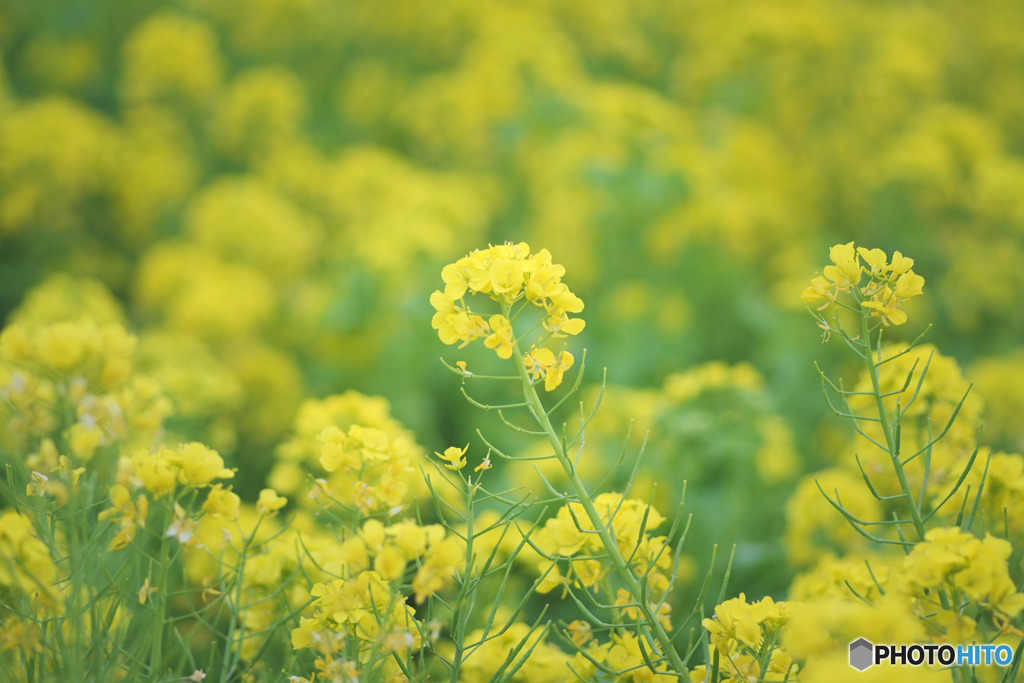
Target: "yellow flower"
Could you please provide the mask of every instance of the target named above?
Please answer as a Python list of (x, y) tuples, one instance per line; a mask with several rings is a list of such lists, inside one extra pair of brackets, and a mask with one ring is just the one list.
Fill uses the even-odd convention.
[(383, 546), (377, 555), (374, 562), (374, 570), (378, 572), (385, 580), (392, 581), (396, 581), (400, 579), (404, 573), (406, 564), (406, 559), (400, 549), (392, 543), (388, 543)]
[(581, 646), (593, 638), (591, 626), (588, 622), (581, 620), (575, 620), (568, 624), (567, 630), (576, 646)]
[(894, 251), (892, 259), (889, 268), (891, 275), (898, 276), (910, 270), (914, 264), (914, 259), (903, 256), (900, 251)]
[(852, 241), (848, 243), (835, 245), (830, 250), (830, 258), (835, 265), (831, 266), (826, 266), (823, 272), (824, 276), (843, 288), (849, 285), (855, 285), (859, 282), (861, 275), (861, 267), (857, 259)]
[[(911, 271), (914, 261), (894, 251), (892, 263), (887, 265), (887, 255), (880, 249), (854, 248), (851, 243), (834, 245), (830, 251), (830, 257), (834, 264), (824, 267), (824, 277), (816, 276), (800, 296), (804, 301), (814, 302), (824, 298), (828, 300), (817, 309), (822, 310), (835, 301), (839, 292), (849, 292), (861, 279), (862, 272), (868, 272), (869, 280), (865, 285), (861, 286), (856, 294), (861, 306), (869, 311), (871, 316), (880, 318), (884, 325), (901, 325), (907, 321), (907, 315), (901, 308), (904, 301), (922, 293), (924, 278)], [(863, 259), (867, 266), (862, 268), (858, 259)], [(826, 339), (830, 329), (826, 328)]]
[(162, 449), (157, 454), (151, 454), (144, 452), (137, 453), (132, 459), (133, 472), (143, 486), (154, 494), (154, 498), (158, 499), (172, 492), (178, 477), (178, 472), (167, 456), (172, 453), (166, 449)]
[(31, 496), (44, 496), (47, 490), (47, 486), (49, 479), (40, 472), (34, 471), (31, 474), (32, 481), (26, 486), (26, 495)]
[(76, 422), (68, 429), (68, 438), (71, 451), (78, 459), (87, 462), (92, 459), (98, 446), (100, 445), (103, 435), (101, 428), (97, 424), (87, 425), (82, 422)]
[(703, 619), (703, 625), (708, 632), (711, 643), (724, 655), (732, 655), (738, 647), (755, 652), (759, 651), (768, 636), (789, 620), (790, 612), (788, 605), (782, 602), (777, 603), (767, 596), (760, 601), (748, 604), (743, 593), (737, 598), (725, 601), (716, 607), (714, 618)]
[(130, 493), (124, 485), (116, 484), (110, 487), (109, 495), (112, 507), (100, 512), (98, 518), (102, 520), (114, 517), (119, 519), (120, 528), (109, 546), (109, 550), (114, 551), (122, 549), (132, 542), (138, 527), (145, 528), (148, 514), (148, 498), (144, 495), (139, 495), (138, 499), (133, 501)]
[[(823, 277), (817, 276), (812, 279), (811, 285), (804, 290), (800, 298), (807, 302), (814, 302), (822, 298), (826, 298), (834, 302), (835, 296), (832, 291), (829, 282)], [(826, 302), (819, 310), (827, 306), (829, 302)]]
[(495, 349), (498, 356), (503, 359), (507, 359), (511, 357), (513, 351), (514, 339), (511, 324), (503, 315), (497, 314), (490, 318), (489, 323), (492, 333), (484, 342), (486, 347)]
[(880, 317), (885, 325), (901, 325), (907, 321), (907, 316), (905, 312), (898, 308), (900, 301), (892, 296), (887, 297), (883, 296), (878, 300), (864, 301), (861, 306), (871, 309), (873, 316)]
[(287, 498), (279, 496), (272, 488), (264, 488), (259, 494), (257, 506), (260, 513), (269, 516), (273, 515), (287, 504)]
[(580, 313), (584, 307), (583, 302), (564, 285), (560, 284), (550, 298), (550, 302), (545, 305), (548, 315), (544, 322), (544, 327), (555, 337), (563, 337), (567, 335), (578, 335), (583, 329), (586, 323), (581, 318), (568, 318), (568, 313)]
[(439, 337), (444, 344), (451, 345), (461, 341), (460, 349), (471, 341), (487, 334), (488, 330), (487, 324), (481, 316), (471, 313), (456, 305), (454, 301), (445, 293), (436, 290), (430, 297), (430, 302), (437, 311), (432, 319), (432, 327), (438, 331)]
[(495, 349), (500, 357), (509, 358), (512, 353), (513, 337), (509, 321), (504, 315), (492, 317), (489, 326), (482, 317), (471, 312), (463, 300), (467, 294), (487, 294), (507, 308), (525, 299), (528, 304), (544, 309), (543, 327), (554, 337), (579, 334), (585, 326), (584, 320), (568, 317), (583, 310), (584, 304), (560, 279), (566, 270), (560, 265), (551, 263), (551, 254), (545, 249), (532, 256), (526, 243), (507, 243), (472, 252), (441, 270), (445, 288), (431, 293), (430, 302), (436, 311), (431, 323), (443, 342), (450, 345), (462, 341), (460, 348), (472, 340), (487, 335), (486, 346)]
[(558, 290), (560, 279), (565, 273), (565, 268), (558, 264), (553, 264), (550, 252), (546, 249), (542, 249), (535, 256), (536, 267), (526, 287), (527, 297), (532, 300), (538, 300), (552, 297)]
[[(319, 620), (307, 617), (300, 617), (300, 626), (292, 630), (291, 635), (291, 640), (292, 648), (296, 650), (301, 649), (312, 648), (316, 646), (318, 640), (317, 635)], [(307, 681), (307, 679), (291, 676), (291, 680), (298, 680)]]
[(413, 580), (412, 584), (417, 604), (422, 603), (428, 595), (436, 593), (442, 589), (445, 585), (465, 563), (465, 549), (459, 538), (449, 537), (439, 543), (432, 544)]
[(516, 297), (524, 284), (524, 261), (502, 258), (494, 261), (491, 265), (489, 271), (492, 291), (503, 295), (510, 300)]
[(901, 299), (905, 299), (922, 294), (924, 279), (922, 276), (916, 274), (911, 270), (909, 270), (898, 277), (895, 287), (895, 296)]
[(52, 584), (57, 580), (57, 571), (51, 557), (49, 549), (37, 536), (29, 518), (17, 513), (0, 513), (0, 587), (13, 589), (28, 595), (40, 595), (46, 598), (52, 598)]
[(534, 349), (524, 357), (524, 364), (534, 380), (542, 376), (545, 380), (545, 391), (551, 391), (561, 384), (565, 371), (571, 368), (574, 362), (574, 356), (567, 351), (563, 350), (557, 356), (549, 349), (545, 347), (540, 347)]
[(430, 302), (436, 311), (432, 319), (432, 327), (437, 330), (442, 342), (448, 345), (453, 344), (460, 339), (455, 333), (453, 328), (448, 321), (448, 317), (456, 311), (456, 306), (453, 299), (441, 291), (437, 290), (430, 295)]
[(151, 586), (150, 583), (149, 577), (146, 577), (142, 586), (138, 592), (138, 602), (144, 605), (152, 594), (156, 592), (160, 588)]
[[(460, 259), (458, 262), (447, 265), (442, 269), (441, 276), (446, 285), (443, 296), (452, 301), (459, 299), (464, 295), (468, 287), (469, 277), (469, 273), (467, 259)], [(435, 292), (435, 294), (441, 294), (441, 292)], [(434, 298), (432, 294), (432, 304)]]
[(240, 499), (238, 495), (232, 492), (230, 488), (226, 489), (219, 483), (213, 486), (207, 494), (207, 498), (202, 507), (203, 512), (208, 515), (228, 521), (237, 521), (240, 516)]
[(181, 447), (179, 452), (180, 466), (179, 480), (185, 485), (199, 488), (207, 486), (216, 478), (233, 478), (235, 474), (232, 470), (225, 468), (223, 460), (217, 452), (200, 443), (192, 442)]
[(536, 589), (540, 594), (545, 594), (560, 586), (567, 586), (569, 582), (566, 578), (562, 576), (557, 564), (553, 562), (549, 562), (541, 565), (538, 570), (542, 575), (542, 578)]
[[(71, 464), (70, 459), (66, 456), (61, 455), (58, 459), (58, 468), (59, 472), (69, 478), (72, 486), (77, 486), (81, 476), (85, 471), (85, 467), (71, 468)], [(44, 445), (48, 442), (52, 448), (52, 442), (48, 439), (44, 441)]]
[(462, 469), (466, 465), (465, 454), (468, 449), (468, 445), (462, 449), (455, 447), (448, 447), (443, 454), (435, 452), (438, 457), (446, 462), (445, 467), (451, 470), (457, 471)]
[(872, 275), (881, 274), (886, 267), (887, 259), (885, 252), (877, 248), (869, 250), (860, 246), (856, 251), (862, 259), (867, 263)]

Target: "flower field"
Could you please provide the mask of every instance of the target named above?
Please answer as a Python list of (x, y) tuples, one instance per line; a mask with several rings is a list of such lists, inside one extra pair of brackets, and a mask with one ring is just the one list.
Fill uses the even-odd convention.
[(331, 682), (422, 681), (808, 683), (1024, 680), (1024, 93), (1024, 4), (1012, 1), (670, 1), (175, 0), (167, 3), (63, 0), (0, 3), (0, 681)]

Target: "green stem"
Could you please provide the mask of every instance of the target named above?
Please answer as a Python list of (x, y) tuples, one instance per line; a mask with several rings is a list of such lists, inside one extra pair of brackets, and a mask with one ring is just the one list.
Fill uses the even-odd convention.
[(156, 631), (151, 652), (150, 668), (152, 675), (157, 676), (162, 665), (163, 654), (162, 650), (166, 618), (166, 606), (169, 588), (167, 585), (168, 577), (169, 553), (170, 539), (159, 536), (158, 540), (160, 547), (158, 566), (156, 570), (158, 577), (154, 586), (160, 590), (155, 593), (157, 612), (155, 626)]
[(467, 593), (474, 593), (476, 588), (472, 574), (474, 525), (474, 494), (476, 489), (470, 482), (467, 489), (466, 537), (465, 569), (464, 579), (457, 598), (453, 615), (455, 652), (453, 658), (450, 674), (450, 683), (457, 683), (464, 653), (466, 629), (471, 610), (467, 603)]
[[(869, 375), (872, 383), (873, 392), (880, 423), (886, 443), (903, 496), (907, 503), (909, 510), (919, 541), (923, 541), (925, 537), (925, 526), (906, 477), (883, 400), (878, 373), (878, 365), (876, 361), (876, 352), (880, 360), (881, 353), (880, 342), (878, 349), (872, 348), (868, 323), (869, 314), (865, 310), (862, 314), (862, 334), (867, 353)], [(897, 415), (896, 420), (901, 416)]]
[(650, 644), (656, 640), (668, 662), (677, 673), (685, 674), (686, 667), (672, 643), (671, 638), (651, 610), (644, 594), (644, 589), (634, 576), (618, 548), (616, 541), (603, 521), (590, 496), (567, 455), (561, 440), (552, 425), (542, 402), (529, 376), (517, 339), (513, 343), (513, 358), (523, 384), (525, 397), (539, 425), (545, 433), (557, 459), (565, 472), (579, 501), (599, 536), (616, 571), (643, 615), (648, 630), (643, 634)]
[[(870, 313), (861, 305), (860, 309), (861, 319), (861, 334), (876, 407), (885, 440), (903, 497), (906, 501), (919, 542), (924, 542), (926, 531), (920, 510), (911, 491), (898, 450), (892, 428), (884, 403), (879, 381), (878, 368), (881, 363), (881, 340), (879, 336), (877, 348), (872, 347), (869, 325)], [(941, 587), (938, 591), (939, 602), (946, 611), (951, 608), (949, 597)], [(954, 681), (968, 680), (961, 670), (954, 669)], [(862, 298), (854, 287), (853, 293), (860, 305), (864, 303)], [(901, 418), (898, 409), (893, 421), (898, 422)], [(921, 497), (923, 500), (923, 488)]]
[[(881, 361), (881, 340), (876, 349), (872, 347), (868, 322), (869, 314), (862, 310), (862, 334), (867, 355), (867, 364), (872, 385), (875, 402), (880, 422), (891, 459), (903, 496), (906, 501), (919, 541), (925, 541), (926, 530), (921, 514), (906, 477), (884, 403), (879, 381), (878, 368)], [(938, 589), (938, 596), (943, 609), (950, 610), (950, 602), (944, 590)], [(901, 417), (898, 412), (894, 419), (898, 421)]]

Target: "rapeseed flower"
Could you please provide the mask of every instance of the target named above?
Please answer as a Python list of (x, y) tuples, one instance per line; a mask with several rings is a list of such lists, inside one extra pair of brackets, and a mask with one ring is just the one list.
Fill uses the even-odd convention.
[(0, 512), (0, 587), (47, 601), (52, 601), (56, 595), (53, 585), (57, 579), (57, 569), (50, 554), (50, 549), (37, 535), (29, 518), (16, 512)]
[(538, 347), (529, 352), (524, 358), (524, 363), (527, 371), (533, 379), (544, 378), (545, 391), (551, 391), (561, 384), (565, 372), (572, 367), (574, 360), (573, 355), (565, 350), (560, 351), (557, 355), (546, 347)]
[[(552, 263), (551, 254), (545, 249), (533, 255), (527, 242), (494, 245), (485, 250), (476, 250), (442, 269), (442, 278), (446, 287), (431, 294), (430, 301), (436, 312), (431, 323), (443, 343), (451, 345), (458, 343), (460, 349), (475, 339), (485, 337), (485, 347), (492, 348), (501, 359), (511, 359), (519, 343), (511, 322), (522, 308), (531, 305), (543, 311), (541, 323), (549, 338), (561, 338), (581, 333), (586, 323), (581, 319), (570, 316), (583, 311), (584, 303), (560, 280), (566, 270), (560, 265)], [(545, 377), (545, 390), (550, 391), (561, 384), (564, 372), (573, 365), (573, 355), (564, 350), (556, 356), (551, 350), (538, 344), (524, 350), (524, 360), (535, 379)], [(484, 294), (502, 307), (502, 313), (492, 315), (487, 319), (472, 310), (466, 300), (467, 295)]]
[[(884, 251), (877, 249), (854, 248), (854, 242), (838, 244), (830, 248), (830, 259), (834, 262), (823, 269), (823, 276), (816, 276), (800, 297), (811, 304), (822, 299), (828, 299), (818, 310), (822, 310), (835, 301), (840, 293), (850, 293), (859, 306), (869, 311), (871, 316), (879, 318), (884, 325), (901, 325), (907, 321), (907, 316), (901, 307), (908, 300), (923, 292), (924, 278), (912, 271), (913, 259), (905, 257), (898, 251), (894, 252), (891, 263)], [(867, 283), (858, 288), (863, 273), (869, 277)]]
[(466, 464), (465, 454), (468, 449), (468, 443), (467, 446), (461, 449), (454, 447), (450, 447), (445, 450), (443, 454), (434, 452), (440, 459), (446, 462), (445, 467), (452, 470), (461, 470)]
[(211, 487), (203, 504), (202, 509), (204, 513), (227, 521), (237, 521), (241, 515), (240, 508), (241, 502), (239, 496), (219, 483)]
[(258, 508), (261, 514), (273, 516), (288, 503), (287, 498), (280, 496), (271, 488), (265, 488), (260, 491), (258, 498)]

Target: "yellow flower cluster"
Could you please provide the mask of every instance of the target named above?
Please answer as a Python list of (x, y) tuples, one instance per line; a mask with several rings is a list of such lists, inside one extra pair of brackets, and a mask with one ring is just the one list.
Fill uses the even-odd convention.
[(840, 557), (829, 555), (822, 556), (814, 566), (807, 569), (796, 576), (791, 584), (788, 594), (789, 599), (794, 602), (810, 601), (822, 598), (850, 599), (852, 589), (858, 595), (871, 600), (879, 598), (889, 587), (896, 570), (891, 567), (884, 556), (848, 554)]
[[(1012, 575), (1010, 541), (992, 534), (1015, 538), (1020, 525), (1012, 521), (1013, 491), (1024, 490), (1024, 456), (1002, 453), (994, 454), (980, 443), (982, 405), (955, 362), (928, 345), (874, 347), (860, 336), (869, 367), (851, 390), (830, 384), (844, 415), (858, 423), (857, 435), (845, 450), (858, 456), (802, 481), (787, 507), (787, 539), (791, 556), (799, 563), (817, 559), (817, 565), (795, 578), (789, 594), (796, 602), (782, 643), (805, 664), (800, 672), (801, 681), (827, 681), (847, 653), (842, 644), (857, 636), (884, 642), (960, 643), (998, 640), (1007, 634), (1020, 635), (1013, 622), (1024, 610), (1024, 597)], [(837, 292), (849, 291), (870, 315), (886, 318), (885, 308), (870, 299), (882, 286), (883, 298), (919, 294), (921, 282), (910, 279), (912, 262), (896, 253), (888, 266), (886, 255), (878, 250), (857, 252), (866, 265), (857, 262), (852, 243), (833, 248), (832, 263), (804, 294), (807, 301), (825, 297), (834, 302)], [(845, 528), (845, 537), (822, 524), (825, 517)], [(868, 536), (880, 549), (869, 553), (862, 550)], [(863, 271), (875, 282), (856, 290)], [(901, 552), (886, 552), (888, 541), (905, 545)], [(898, 520), (895, 529), (875, 522), (887, 518)], [(824, 545), (845, 555), (820, 554)], [(945, 505), (960, 490), (959, 505)], [(889, 321), (897, 325), (906, 319), (898, 315)], [(831, 500), (822, 502), (818, 489)], [(815, 496), (819, 512), (811, 510)], [(827, 510), (834, 505), (845, 514)], [(964, 509), (973, 500), (969, 516)], [(878, 283), (889, 282), (891, 291)]]
[[(824, 267), (823, 276), (816, 276), (801, 295), (803, 300), (812, 303), (824, 298), (826, 302), (817, 310), (822, 310), (835, 301), (840, 293), (852, 293), (861, 307), (869, 309), (872, 316), (880, 318), (884, 325), (901, 325), (907, 321), (907, 314), (900, 308), (905, 301), (922, 293), (924, 278), (912, 271), (914, 260), (903, 256), (899, 251), (894, 252), (890, 263), (887, 255), (880, 249), (854, 248), (854, 242), (834, 245), (830, 250), (831, 265)], [(858, 288), (864, 274), (868, 275), (866, 283)]]
[[(569, 316), (583, 311), (584, 303), (560, 280), (565, 273), (564, 267), (554, 263), (547, 248), (531, 255), (529, 244), (511, 242), (475, 251), (441, 269), (446, 288), (434, 292), (429, 299), (436, 311), (431, 324), (443, 343), (450, 345), (461, 342), (459, 349), (477, 338), (485, 338), (484, 344), (503, 359), (511, 358), (519, 343), (512, 327), (512, 306), (524, 302), (543, 310), (542, 325), (551, 339), (580, 334), (586, 322)], [(534, 345), (524, 355), (524, 361), (533, 380), (544, 378), (546, 391), (551, 391), (561, 383), (565, 371), (572, 367), (575, 357), (564, 349), (557, 354), (544, 346)], [(470, 308), (465, 299), (466, 294), (484, 294), (501, 305), (502, 312), (485, 319)]]
[[(803, 683), (826, 683), (839, 680), (852, 680), (847, 677), (853, 674), (870, 681), (944, 682), (951, 680), (948, 671), (930, 667), (876, 666), (864, 672), (857, 672), (849, 666), (849, 643), (861, 636), (874, 643), (924, 643), (925, 623), (912, 610), (904, 597), (893, 595), (880, 596), (869, 602), (853, 597), (848, 588), (842, 597), (827, 596), (802, 602), (789, 602), (790, 617), (781, 638), (781, 646), (802, 664), (797, 680)], [(969, 639), (960, 639), (951, 629), (949, 642), (959, 644)]]
[(311, 516), (303, 514), (283, 523), (275, 512), (288, 501), (268, 489), (260, 493), (258, 504), (242, 503), (230, 492), (215, 485), (208, 492), (202, 515), (192, 529), (195, 541), (184, 547), (185, 569), (192, 586), (202, 586), (201, 602), (208, 605), (224, 601), (235, 613), (245, 632), (232, 645), (243, 659), (251, 660), (270, 639), (281, 637), (275, 631), (281, 612), (310, 602), (309, 590), (312, 583), (331, 580), (343, 565), (337, 537)]
[(421, 603), (429, 596), (441, 591), (465, 563), (465, 544), (456, 537), (446, 535), (444, 528), (439, 525), (421, 526), (409, 519), (386, 526), (376, 519), (370, 519), (363, 524), (358, 535), (351, 537), (343, 543), (341, 549), (348, 571), (353, 575), (370, 568), (371, 560), (374, 572), (386, 581), (402, 581), (409, 563), (416, 562), (418, 566), (411, 584), (417, 603)]
[[(721, 656), (720, 671), (728, 680), (745, 681), (755, 680), (772, 681), (793, 680), (794, 659), (782, 648), (775, 645), (779, 630), (789, 622), (791, 614), (788, 603), (774, 601), (769, 596), (755, 603), (747, 603), (745, 596), (742, 592), (738, 597), (724, 602), (715, 607), (715, 617), (703, 619), (703, 626), (708, 632), (711, 644)], [(698, 667), (696, 679), (700, 680), (706, 670)], [(764, 657), (767, 647), (771, 648), (769, 658)]]
[[(534, 534), (533, 543), (547, 558), (538, 568), (543, 577), (538, 587), (539, 592), (546, 593), (561, 585), (573, 585), (597, 591), (612, 570), (610, 563), (605, 560), (602, 542), (581, 503), (573, 502), (563, 507)], [(629, 567), (638, 578), (644, 576), (653, 597), (667, 589), (671, 564), (671, 552), (663, 552), (666, 538), (650, 534), (665, 520), (661, 514), (641, 500), (627, 499), (617, 492), (597, 495), (594, 502), (603, 526), (609, 530), (623, 556), (630, 558)], [(564, 575), (561, 566), (567, 560), (568, 567)]]
[(807, 663), (800, 680), (823, 680), (832, 659), (847, 655), (845, 644), (855, 637), (865, 637), (874, 642), (928, 642), (957, 644), (991, 638), (982, 627), (988, 615), (1002, 634), (1011, 629), (1010, 622), (1024, 610), (1024, 593), (1019, 592), (1010, 575), (1011, 544), (987, 534), (983, 539), (956, 527), (935, 527), (907, 553), (825, 557), (813, 568), (797, 577), (790, 590), (791, 614), (782, 641), (785, 648)]
[(122, 458), (117, 478), (121, 483), (130, 484), (137, 488), (144, 488), (153, 493), (157, 499), (174, 492), (176, 485), (180, 483), (187, 487), (202, 488), (209, 486), (215, 478), (234, 478), (234, 472), (224, 467), (223, 459), (217, 452), (200, 443), (188, 443), (173, 449), (162, 447), (152, 453), (139, 451), (132, 456)]
[(1010, 543), (1005, 540), (988, 535), (981, 539), (958, 528), (935, 528), (928, 531), (923, 542), (916, 544), (904, 561), (899, 577), (925, 606), (930, 605), (935, 609), (942, 609), (936, 596), (936, 589), (945, 588), (966, 601), (1011, 619), (1024, 610), (1024, 593), (1019, 592), (1009, 574), (1008, 563), (1012, 550)]
[(4, 189), (0, 203), (0, 234), (17, 233), (43, 221), (59, 229), (80, 227), (80, 212), (85, 204), (99, 196), (104, 185), (110, 182), (114, 172), (110, 151), (117, 141), (112, 122), (84, 105), (65, 97), (53, 96), (19, 104), (0, 116), (0, 146), (4, 151), (0, 165), (0, 184)]
[[(210, 488), (202, 509), (207, 514), (229, 520), (238, 519), (240, 502), (239, 497), (221, 484), (212, 485), (215, 479), (234, 478), (234, 472), (224, 466), (223, 460), (217, 452), (202, 444), (193, 442), (181, 445), (175, 449), (162, 447), (153, 452), (139, 451), (130, 456), (123, 456), (118, 463), (117, 483), (111, 486), (109, 495), (112, 506), (100, 513), (100, 519), (115, 519), (118, 524), (118, 531), (110, 545), (111, 550), (122, 550), (133, 540), (138, 529), (145, 528), (149, 509), (149, 499), (142, 490), (148, 491), (156, 501), (167, 496), (176, 498), (175, 494), (178, 483), (189, 489)], [(176, 519), (168, 529), (168, 535), (178, 537), (184, 544), (192, 541), (195, 523), (176, 502)]]
[[(324, 643), (333, 643), (339, 653), (343, 651), (349, 638), (354, 638), (358, 648), (384, 648), (399, 652), (420, 646), (422, 628), (411, 607), (407, 605), (403, 596), (393, 593), (390, 584), (374, 571), (365, 571), (350, 579), (338, 579), (314, 585), (310, 594), (317, 599), (312, 604), (314, 617), (301, 617), (300, 626), (292, 631), (292, 645), (294, 649), (320, 649)], [(341, 634), (340, 638), (332, 638), (332, 634)], [(392, 638), (395, 633), (406, 637)]]
[(221, 86), (223, 63), (217, 47), (217, 39), (209, 24), (169, 12), (152, 16), (138, 26), (124, 46), (124, 63), (127, 67), (122, 77), (121, 94), (127, 104), (142, 104), (164, 99), (183, 102), (201, 109)]
[(784, 538), (788, 559), (797, 567), (811, 564), (825, 553), (841, 553), (862, 549), (867, 543), (832, 506), (822, 495), (822, 490), (834, 500), (838, 497), (849, 512), (859, 519), (878, 519), (881, 515), (881, 506), (864, 486), (862, 478), (854, 471), (838, 467), (825, 470), (803, 477), (799, 482), (786, 503), (785, 511), (786, 527)]
[(110, 447), (116, 444), (125, 449), (154, 446), (163, 430), (163, 421), (172, 409), (157, 383), (133, 372), (132, 361), (136, 339), (116, 323), (100, 325), (88, 319), (38, 323), (26, 318), (5, 328), (0, 337), (0, 442), (17, 452), (32, 453), (24, 465), (41, 475), (69, 471), (62, 458), (71, 457), (80, 462), (89, 462), (101, 451), (112, 455)]
[(56, 594), (57, 570), (47, 545), (40, 540), (29, 518), (14, 511), (0, 512), (0, 595), (6, 594), (5, 603), (11, 593), (28, 596), (40, 601), (41, 604), (51, 604)]
[(136, 340), (119, 325), (111, 324), (101, 326), (90, 320), (77, 321), (64, 321), (43, 325), (18, 324), (5, 327), (0, 342), (4, 360), (9, 363), (38, 368), (40, 373), (49, 376), (54, 374), (82, 378), (86, 383), (108, 390), (124, 382), (130, 372), (130, 362)]
[[(654, 673), (648, 664), (652, 656), (652, 651), (657, 652), (650, 644), (641, 641), (640, 637), (629, 631), (624, 630), (612, 633), (606, 642), (591, 641), (572, 658), (570, 665), (574, 674), (566, 680), (578, 680), (579, 676), (586, 680), (599, 680), (606, 668), (620, 673), (614, 680), (621, 683), (649, 683), (654, 682), (667, 683), (680, 680), (674, 673)], [(691, 672), (692, 680), (697, 681), (703, 680), (699, 671)]]
[[(991, 524), (987, 528), (996, 533), (1008, 534), (1007, 538), (1016, 545), (1024, 540), (1024, 456), (1019, 453), (994, 452), (982, 446), (977, 457), (988, 463), (986, 468), (975, 467), (965, 481), (976, 491), (980, 486), (984, 474), (984, 485), (979, 510)], [(947, 482), (951, 480), (954, 472), (950, 471)]]
[(308, 400), (301, 405), (294, 422), (294, 434), (278, 447), (276, 460), (267, 482), (281, 493), (292, 495), (309, 489), (309, 481), (315, 482), (310, 496), (302, 496), (301, 504), (311, 509), (326, 504), (330, 498), (354, 506), (364, 513), (384, 509), (394, 516), (413, 500), (427, 493), (419, 468), (425, 457), (422, 447), (417, 444), (412, 433), (391, 416), (389, 403), (384, 399), (349, 391), (344, 394)]
[(974, 388), (985, 401), (985, 425), (986, 441), (1016, 450), (1024, 450), (1024, 425), (1019, 418), (1019, 406), (1024, 405), (1024, 350), (1019, 350), (1007, 355), (985, 357), (976, 362), (966, 370), (974, 384)]
[[(543, 629), (531, 631), (528, 625), (521, 622), (515, 622), (496, 633), (492, 632), (484, 641), (485, 632), (480, 628), (467, 634), (467, 643), (481, 642), (466, 659), (460, 671), (460, 681), (467, 683), (488, 683), (501, 677), (496, 675), (502, 666), (506, 672), (519, 665), (516, 676), (511, 680), (528, 681), (535, 683), (560, 683), (574, 679), (570, 664), (578, 664), (557, 647), (545, 641)], [(577, 660), (588, 663), (583, 657), (577, 656)], [(574, 670), (579, 673), (581, 669), (573, 666)]]
[[(932, 344), (921, 344), (909, 349), (889, 344), (881, 348), (883, 363), (877, 370), (880, 391), (884, 394), (883, 404), (891, 416), (899, 406), (901, 448), (906, 458), (924, 447), (949, 425), (942, 439), (927, 448), (929, 461), (927, 471), (922, 457), (916, 458), (906, 466), (906, 477), (917, 486), (929, 478), (938, 484), (931, 491), (936, 498), (956, 481), (974, 450), (979, 444), (984, 406), (980, 395), (974, 391), (955, 359), (941, 353)], [(870, 445), (863, 437), (858, 437), (844, 449), (844, 454), (857, 453), (865, 470), (877, 479), (879, 493), (887, 494), (895, 492), (898, 483), (892, 475), (889, 453)], [(853, 387), (854, 395), (847, 401), (855, 414), (870, 415), (875, 409), (871, 378), (864, 372)], [(880, 424), (864, 421), (861, 429), (878, 443), (885, 443)]]
[[(706, 456), (689, 463), (686, 479), (702, 491), (752, 485), (776, 485), (792, 480), (802, 464), (791, 424), (775, 407), (765, 379), (751, 364), (713, 361), (666, 375), (661, 388), (645, 388), (617, 385), (584, 389), (584, 403), (591, 404), (600, 399), (600, 409), (586, 425), (587, 447), (600, 457), (581, 458), (577, 468), (584, 477), (602, 477), (622, 451), (622, 435), (630, 430), (634, 436), (631, 448), (640, 448), (642, 439), (647, 439), (644, 455), (646, 466), (639, 468), (632, 486), (633, 495), (650, 500), (658, 509), (671, 509), (678, 503), (679, 491), (659, 484), (659, 473), (679, 465), (674, 459), (679, 452), (703, 452)], [(730, 513), (744, 519), (750, 513), (733, 504)], [(705, 520), (695, 515), (692, 528), (697, 533)], [(750, 511), (763, 506), (762, 500), (749, 499)], [(558, 481), (559, 472), (542, 472), (551, 481)], [(719, 437), (728, 432), (730, 439)], [(580, 421), (571, 422), (574, 429)]]
[(386, 433), (380, 430), (354, 425), (345, 432), (333, 425), (324, 429), (319, 436), (323, 444), (320, 459), (323, 470), (328, 473), (340, 473), (351, 482), (352, 494), (356, 507), (364, 514), (383, 507), (393, 514), (399, 510), (407, 496), (409, 487), (406, 481), (414, 471), (410, 464), (413, 452), (410, 444), (403, 440), (391, 442)]
[(663, 392), (671, 399), (680, 403), (693, 400), (705, 392), (726, 388), (734, 388), (752, 390), (762, 390), (766, 381), (754, 366), (747, 363), (739, 363), (732, 365), (719, 361), (712, 361), (689, 369), (684, 372), (673, 373), (665, 379)]

